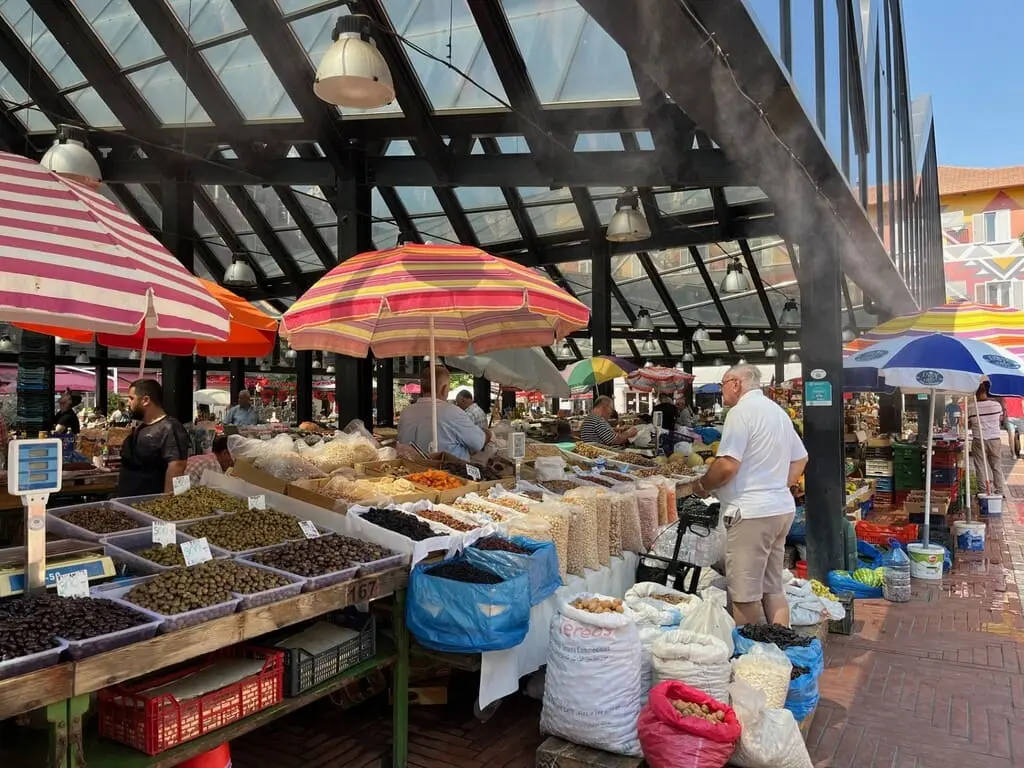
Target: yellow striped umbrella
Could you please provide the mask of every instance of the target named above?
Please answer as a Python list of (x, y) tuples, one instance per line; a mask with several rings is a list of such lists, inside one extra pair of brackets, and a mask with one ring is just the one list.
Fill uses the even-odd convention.
[(1024, 354), (1024, 313), (1012, 308), (992, 305), (982, 305), (969, 302), (958, 302), (945, 304), (917, 313), (896, 317), (879, 325), (859, 338), (845, 345), (844, 352), (848, 354), (861, 350), (877, 342), (899, 335), (922, 336), (937, 333), (984, 341), (1005, 348), (1015, 355)]

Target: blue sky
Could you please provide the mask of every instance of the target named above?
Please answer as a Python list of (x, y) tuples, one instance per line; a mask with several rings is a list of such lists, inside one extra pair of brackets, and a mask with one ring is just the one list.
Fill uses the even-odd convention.
[(903, 0), (911, 91), (914, 96), (931, 93), (934, 103), (938, 159), (940, 164), (980, 167), (1024, 165), (1024, 59), (1021, 54), (1022, 36), (1024, 32), (1024, 0), (978, 0), (966, 4), (959, 0)]

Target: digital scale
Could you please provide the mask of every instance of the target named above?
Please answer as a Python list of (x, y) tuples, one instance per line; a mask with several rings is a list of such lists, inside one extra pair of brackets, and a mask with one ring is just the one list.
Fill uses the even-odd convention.
[[(10, 441), (8, 449), (8, 493), (13, 496), (20, 496), (25, 510), (25, 546), (0, 550), (0, 596), (38, 593), (55, 584), (57, 574), (85, 570), (90, 580), (110, 577), (116, 574), (111, 558), (103, 556), (101, 547), (83, 542), (69, 541), (46, 542), (45, 509), (51, 494), (60, 492), (62, 487), (63, 445), (59, 438)], [(47, 559), (53, 560), (48, 568)]]

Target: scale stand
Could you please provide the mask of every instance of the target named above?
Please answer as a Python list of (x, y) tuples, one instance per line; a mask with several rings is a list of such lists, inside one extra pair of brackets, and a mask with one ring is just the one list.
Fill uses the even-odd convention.
[(521, 466), (526, 454), (526, 434), (523, 432), (512, 432), (510, 435), (510, 443), (509, 447), (510, 457), (515, 463), (515, 474), (517, 488), (521, 480)]
[(45, 514), (50, 494), (59, 492), (62, 488), (63, 448), (61, 439), (48, 439), (22, 440), (11, 441), (8, 448), (8, 494), (21, 497), (25, 510), (25, 595), (46, 591), (46, 533)]

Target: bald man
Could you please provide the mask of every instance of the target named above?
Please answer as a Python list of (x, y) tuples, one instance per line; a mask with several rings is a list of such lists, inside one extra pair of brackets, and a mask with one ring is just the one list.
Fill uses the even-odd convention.
[(425, 370), (421, 376), (421, 396), (416, 402), (406, 407), (401, 414), (398, 427), (398, 444), (414, 445), (424, 452), (429, 452), (432, 439), (432, 413), (436, 405), (437, 411), (438, 451), (446, 452), (464, 460), (483, 449), (490, 437), (489, 432), (478, 427), (467, 413), (447, 400), (450, 384), (450, 373), (446, 368), (436, 367), (435, 373), (437, 389), (436, 396), (432, 393), (430, 369)]
[(256, 409), (252, 407), (250, 395), (248, 391), (244, 389), (239, 392), (237, 404), (228, 409), (223, 422), (226, 425), (243, 426), (253, 426), (258, 424), (258, 415)]

